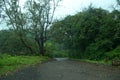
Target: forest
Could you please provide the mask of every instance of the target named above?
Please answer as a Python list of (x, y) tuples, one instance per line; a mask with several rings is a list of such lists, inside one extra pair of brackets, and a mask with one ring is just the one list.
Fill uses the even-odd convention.
[[(2, 59), (2, 56), (5, 54), (13, 56), (46, 56), (51, 58), (58, 57), (67, 57), (73, 59), (85, 59), (89, 60), (100, 61), (102, 60), (107, 62), (108, 61), (120, 61), (120, 1), (118, 0), (117, 1), (117, 8), (112, 9), (112, 11), (106, 10), (102, 8), (98, 8), (94, 7), (91, 5), (87, 8), (86, 8), (79, 12), (74, 15), (69, 15), (62, 19), (57, 20), (53, 20), (54, 12), (60, 0), (58, 0), (51, 4), (55, 4), (52, 7), (53, 11), (49, 10), (51, 9), (50, 2), (45, 2), (48, 0), (40, 0), (43, 1), (43, 4), (38, 4), (41, 2), (30, 1), (26, 2), (25, 9), (24, 13), (19, 5), (19, 2), (15, 0), (0, 0), (3, 2), (0, 2), (1, 6), (1, 15), (1, 20), (5, 20), (9, 29), (1, 30), (0, 31), (0, 59)], [(2, 12), (3, 9), (4, 12)]]
[[(25, 3), (24, 7), (20, 6), (19, 0), (0, 0), (0, 27), (3, 28), (3, 26), (8, 28), (4, 29), (1, 29), (0, 32), (0, 75), (6, 74), (8, 71), (12, 71), (19, 68), (19, 67), (27, 65), (31, 65), (50, 59), (62, 57), (63, 58), (67, 58), (75, 60), (82, 60), (91, 62), (95, 62), (113, 65), (120, 66), (120, 0), (116, 0), (117, 3), (115, 7), (111, 8), (111, 10), (106, 10), (102, 8), (97, 8), (91, 5), (79, 12), (73, 15), (67, 15), (66, 17), (59, 19), (54, 19), (55, 10), (59, 5), (60, 0), (38, 0), (40, 1), (32, 0), (27, 0)], [(7, 24), (5, 25), (1, 25), (5, 23)]]
[[(25, 4), (28, 4), (27, 8), (28, 12), (24, 13), (21, 12), (19, 7), (13, 7), (18, 5), (18, 3), (13, 1), (14, 2), (11, 2), (12, 5), (9, 4), (9, 8), (6, 7), (6, 14), (9, 18), (7, 22), (8, 26), (10, 25), (14, 26), (12, 28), (0, 31), (0, 53), (2, 54), (6, 53), (12, 55), (45, 55), (51, 57), (60, 57), (60, 56), (73, 58), (77, 58), (81, 59), (84, 58), (96, 60), (105, 59), (111, 60), (112, 59), (120, 59), (120, 14), (119, 7), (111, 11), (105, 10), (101, 8), (96, 8), (91, 5), (87, 8), (86, 8), (82, 11), (77, 13), (74, 15), (69, 15), (64, 18), (65, 19), (58, 20), (54, 20), (51, 26), (49, 28), (49, 23), (43, 23), (43, 27), (45, 30), (42, 29), (42, 27), (36, 27), (42, 24), (38, 22), (43, 20), (36, 17), (38, 16), (39, 18), (40, 14), (34, 13), (37, 11), (40, 12), (40, 10), (37, 10), (40, 4), (29, 2)], [(30, 18), (29, 22), (24, 20), (27, 20), (27, 18)], [(31, 4), (35, 7), (30, 7), (29, 3), (30, 4)], [(2, 4), (7, 5), (7, 1)], [(41, 15), (42, 14), (45, 14), (45, 10), (43, 13), (41, 11)], [(17, 15), (13, 13), (16, 11)], [(31, 16), (27, 16), (28, 13)], [(55, 8), (57, 6), (57, 2), (56, 4)], [(30, 26), (31, 27), (26, 27), (26, 26)], [(119, 0), (118, 3), (119, 5)], [(50, 21), (49, 19), (48, 22)], [(32, 24), (29, 23), (31, 22)]]
[(120, 19), (120, 13), (118, 10), (114, 10), (111, 12), (108, 11), (101, 8), (95, 8), (91, 6), (89, 6), (89, 8), (72, 16), (68, 15), (65, 19), (61, 20), (56, 20), (58, 21), (54, 22), (50, 29), (51, 34), (49, 35), (54, 37), (51, 37), (51, 41), (56, 42), (56, 43), (61, 45), (63, 50), (67, 50), (68, 52), (69, 57), (78, 58), (84, 58), (96, 60), (104, 59), (111, 60), (116, 59), (120, 59), (120, 22), (119, 17)]

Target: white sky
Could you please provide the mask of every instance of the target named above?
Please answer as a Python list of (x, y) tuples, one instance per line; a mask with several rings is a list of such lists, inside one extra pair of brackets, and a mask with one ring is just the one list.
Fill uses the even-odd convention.
[(62, 0), (62, 2), (60, 2), (60, 6), (57, 8), (56, 12), (55, 17), (60, 18), (61, 17), (65, 17), (67, 15), (72, 15), (83, 10), (85, 8), (87, 8), (91, 3), (93, 7), (101, 7), (105, 9), (111, 10), (112, 9), (112, 5), (116, 5), (116, 0)]
[[(57, 9), (55, 13), (55, 18), (60, 19), (58, 18), (63, 18), (68, 15), (74, 15), (76, 13), (81, 11), (85, 8), (87, 8), (91, 3), (93, 6), (94, 7), (101, 7), (105, 9), (112, 10), (112, 5), (116, 5), (116, 0), (62, 0), (60, 3), (60, 5)], [(22, 6), (26, 0), (20, 0), (21, 4)], [(2, 27), (3, 29), (6, 27)], [(1, 26), (0, 28), (1, 30)]]
[[(55, 13), (55, 18), (59, 18), (57, 19), (62, 18), (68, 15), (72, 15), (83, 10), (85, 8), (87, 8), (91, 3), (93, 6), (94, 7), (101, 7), (105, 9), (111, 10), (112, 9), (112, 5), (116, 5), (116, 0), (62, 0), (60, 3), (60, 5), (57, 9)], [(23, 5), (26, 0), (20, 0), (22, 6), (22, 3)]]

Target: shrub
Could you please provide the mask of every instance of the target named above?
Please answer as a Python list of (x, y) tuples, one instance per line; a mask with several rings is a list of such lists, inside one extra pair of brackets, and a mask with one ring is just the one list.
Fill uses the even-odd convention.
[(106, 53), (106, 56), (108, 60), (120, 60), (120, 46), (117, 47), (113, 50), (109, 52)]

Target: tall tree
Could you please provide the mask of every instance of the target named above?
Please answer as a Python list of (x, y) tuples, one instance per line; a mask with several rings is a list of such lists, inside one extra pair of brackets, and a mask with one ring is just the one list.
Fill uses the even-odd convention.
[(26, 21), (26, 17), (24, 16), (26, 16), (22, 11), (22, 9), (20, 5), (19, 0), (3, 0), (4, 4), (4, 10), (7, 16), (6, 18), (7, 24), (8, 24), (10, 29), (14, 31), (16, 35), (17, 34), (18, 35), (21, 41), (28, 50), (32, 53), (33, 53), (32, 47), (28, 44), (27, 38), (26, 37), (27, 33), (26, 29), (27, 31), (28, 25), (26, 24), (27, 22)]
[(36, 41), (35, 45), (36, 44), (38, 45), (39, 53), (43, 55), (45, 54), (44, 43), (46, 42), (47, 38), (47, 30), (50, 26), (53, 20), (54, 14), (59, 2), (61, 1), (59, 0), (28, 0), (25, 5), (25, 9), (23, 10), (20, 5), (19, 0), (2, 0), (4, 1), (5, 9), (7, 15), (9, 19), (9, 24), (11, 24), (13, 29), (17, 32), (20, 37), (21, 40), (30, 51), (33, 52), (32, 47), (27, 44), (26, 34), (27, 36), (28, 34), (32, 36), (33, 39), (34, 37), (34, 41)]
[(2, 10), (3, 4), (2, 0), (0, 0), (0, 24), (2, 21)]
[(40, 53), (43, 55), (45, 55), (44, 43), (46, 42), (47, 38), (47, 30), (50, 26), (53, 20), (54, 13), (56, 8), (57, 8), (58, 4), (60, 1), (61, 0), (38, 0), (40, 1), (32, 0), (28, 0), (26, 4), (27, 4), (26, 9), (27, 9), (27, 13), (29, 14), (28, 18), (31, 23), (30, 22), (30, 27), (29, 31), (33, 34), (34, 38), (38, 45)]

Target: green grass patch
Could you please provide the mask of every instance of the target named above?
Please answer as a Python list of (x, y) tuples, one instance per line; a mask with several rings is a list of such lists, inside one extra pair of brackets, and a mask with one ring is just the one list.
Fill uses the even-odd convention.
[(82, 61), (84, 61), (92, 63), (103, 64), (111, 64), (111, 61), (107, 61), (107, 62), (104, 60), (100, 60), (96, 61), (94, 60), (82, 59)]
[(22, 67), (28, 65), (26, 66), (33, 65), (39, 63), (48, 59), (47, 57), (39, 56), (14, 56), (6, 55), (2, 55), (0, 59), (0, 75), (3, 75), (14, 70)]
[(96, 61), (96, 60), (82, 59), (71, 59), (74, 60), (83, 61), (91, 63), (102, 64), (106, 64), (111, 65), (113, 63), (111, 61), (99, 60)]

